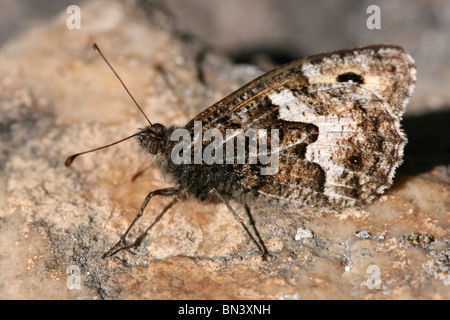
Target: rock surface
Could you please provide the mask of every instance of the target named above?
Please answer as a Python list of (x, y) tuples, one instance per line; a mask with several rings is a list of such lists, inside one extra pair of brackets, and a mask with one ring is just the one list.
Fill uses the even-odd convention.
[[(90, 46), (97, 42), (152, 122), (182, 125), (197, 113), (256, 76), (260, 72), (256, 67), (235, 65), (179, 31), (173, 21), (151, 2), (137, 4), (133, 1), (101, 1), (85, 2), (81, 7), (82, 27), (79, 31), (66, 28), (66, 13), (7, 42), (0, 50), (0, 299), (337, 299), (450, 299), (449, 251), (450, 185), (448, 154), (440, 134), (446, 119), (421, 117), (405, 119), (405, 129), (410, 139), (404, 166), (391, 189), (369, 206), (336, 212), (304, 210), (292, 215), (275, 209), (252, 209), (256, 225), (273, 257), (265, 262), (225, 206), (186, 200), (176, 202), (170, 198), (153, 198), (143, 217), (132, 231), (129, 238), (144, 237), (137, 248), (119, 253), (113, 258), (101, 260), (101, 255), (114, 244), (136, 214), (146, 194), (151, 190), (167, 186), (160, 171), (132, 141), (77, 159), (69, 169), (64, 166), (64, 159), (71, 154), (106, 144), (132, 134), (147, 123), (109, 69)], [(146, 230), (163, 210), (164, 214), (145, 236)], [(417, 131), (427, 120), (431, 125), (427, 131)], [(243, 217), (245, 211), (236, 204), (232, 204)]]

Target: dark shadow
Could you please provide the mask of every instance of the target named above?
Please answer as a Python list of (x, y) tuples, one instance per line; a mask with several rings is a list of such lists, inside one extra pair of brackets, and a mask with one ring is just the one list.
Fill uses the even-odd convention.
[(262, 57), (273, 63), (274, 67), (279, 66), (292, 61), (297, 60), (303, 57), (302, 55), (296, 55), (292, 51), (286, 50), (287, 51), (282, 51), (278, 49), (262, 48), (257, 49), (259, 50), (254, 49), (250, 50), (242, 50), (234, 52), (228, 54), (235, 63), (258, 64), (258, 60)]
[(404, 162), (398, 170), (398, 174), (408, 175), (412, 175), (428, 171), (438, 165), (450, 165), (450, 110), (441, 111), (415, 116), (405, 117), (402, 122), (404, 131), (406, 132), (408, 139), (408, 143), (405, 149)]

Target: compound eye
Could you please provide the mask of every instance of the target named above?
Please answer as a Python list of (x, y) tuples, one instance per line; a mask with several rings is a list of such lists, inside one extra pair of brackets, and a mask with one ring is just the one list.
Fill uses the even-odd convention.
[(151, 139), (148, 141), (147, 148), (147, 149), (150, 154), (154, 154), (154, 155), (158, 153), (159, 149), (159, 141), (155, 139)]

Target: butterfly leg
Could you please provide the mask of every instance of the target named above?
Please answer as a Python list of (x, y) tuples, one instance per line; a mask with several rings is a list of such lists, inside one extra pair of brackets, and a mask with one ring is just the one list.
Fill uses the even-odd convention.
[(255, 234), (259, 241), (263, 250), (263, 254), (266, 256), (270, 256), (270, 253), (269, 253), (267, 248), (259, 233), (258, 229), (256, 227), (255, 222), (251, 213), (250, 209), (246, 203), (245, 204), (245, 209), (247, 214), (249, 218), (250, 223), (255, 233)]
[[(255, 238), (251, 233), (247, 227), (242, 219), (231, 206), (221, 194), (214, 188), (209, 191), (214, 194), (224, 203), (235, 218), (241, 225), (258, 248), (261, 252), (262, 254), (263, 260), (266, 260), (267, 256), (269, 256), (269, 253), (263, 242), (261, 241), (263, 244), (261, 245)], [(254, 226), (254, 222), (252, 218), (250, 218), (253, 226), (256, 229)], [(259, 233), (257, 232), (258, 237), (259, 237)]]
[(143, 212), (151, 198), (158, 195), (165, 196), (170, 196), (179, 194), (180, 190), (177, 188), (167, 188), (155, 190), (149, 193), (142, 204), (140, 209), (138, 213), (127, 229), (123, 234), (118, 242), (105, 253), (102, 256), (103, 259), (107, 257), (111, 257), (119, 251), (129, 248), (131, 246), (126, 246), (126, 238), (128, 234), (138, 219), (142, 216)]

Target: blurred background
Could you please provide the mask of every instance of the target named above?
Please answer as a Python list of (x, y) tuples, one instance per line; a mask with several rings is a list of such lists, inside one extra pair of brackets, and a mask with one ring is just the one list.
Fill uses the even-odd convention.
[[(317, 1), (293, 0), (136, 0), (136, 4), (149, 3), (156, 3), (174, 17), (179, 28), (184, 33), (193, 35), (220, 53), (226, 54), (237, 62), (264, 63), (269, 62), (275, 65), (316, 53), (361, 45), (380, 43), (388, 43), (402, 46), (415, 58), (418, 69), (418, 86), (408, 111), (409, 115), (450, 108), (450, 1), (444, 0), (323, 0)], [(64, 0), (1, 0), (0, 5), (0, 45), (60, 13), (64, 12), (69, 5), (76, 4), (81, 6), (84, 1)], [(376, 13), (367, 9), (373, 4), (379, 7), (379, 29), (369, 29), (367, 25)]]

